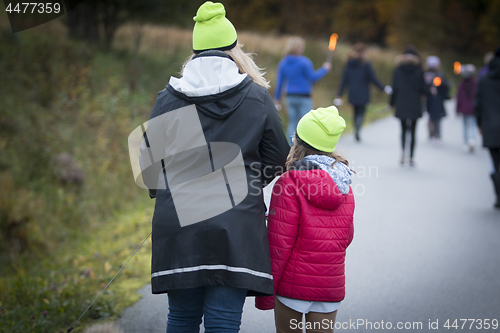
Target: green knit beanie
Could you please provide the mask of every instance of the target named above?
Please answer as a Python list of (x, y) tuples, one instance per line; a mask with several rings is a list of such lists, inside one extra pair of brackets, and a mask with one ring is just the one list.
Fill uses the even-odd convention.
[(319, 151), (330, 153), (334, 151), (341, 134), (346, 126), (345, 120), (339, 115), (338, 109), (334, 106), (332, 106), (325, 108), (319, 108), (315, 110), (312, 110), (302, 117), (298, 123), (297, 128), (297, 134), (300, 139)]
[(196, 16), (192, 19), (196, 22), (193, 31), (193, 50), (195, 54), (205, 50), (228, 50), (236, 46), (237, 40), (237, 34), (235, 29), (231, 22), (225, 17), (226, 12), (223, 4), (208, 1), (199, 7)]

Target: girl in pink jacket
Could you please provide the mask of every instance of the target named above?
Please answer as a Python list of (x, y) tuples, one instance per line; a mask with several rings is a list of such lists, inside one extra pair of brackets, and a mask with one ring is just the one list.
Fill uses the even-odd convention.
[(464, 134), (464, 145), (471, 153), (474, 152), (477, 128), (477, 124), (474, 112), (474, 99), (477, 88), (477, 81), (474, 76), (476, 70), (475, 66), (471, 64), (462, 65), (461, 70), (462, 79), (459, 83), (457, 91), (456, 102), (456, 115), (463, 114)]
[(344, 119), (340, 117), (336, 108), (332, 106), (309, 111), (298, 123), (294, 143), (287, 160), (287, 172), (280, 177), (274, 186), (268, 217), (268, 232), (275, 293), (276, 297), (256, 297), (256, 307), (265, 310), (274, 308), (276, 328), (277, 332), (302, 332), (302, 314), (305, 314), (307, 332), (333, 332), (337, 310), (345, 295), (345, 284), (344, 265), (346, 250), (353, 238), (354, 197), (350, 187), (352, 171), (348, 168), (348, 162), (333, 151), (346, 125)]

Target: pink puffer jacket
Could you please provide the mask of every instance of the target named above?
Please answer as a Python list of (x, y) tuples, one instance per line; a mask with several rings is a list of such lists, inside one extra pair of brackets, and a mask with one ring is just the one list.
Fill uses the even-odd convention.
[[(274, 187), (270, 207), (268, 221), (268, 233), (275, 292), (278, 295), (301, 300), (335, 302), (343, 301), (345, 294), (345, 263), (346, 249), (351, 242), (354, 234), (353, 219), (355, 204), (351, 187), (348, 194), (341, 194), (337, 186), (328, 173), (319, 169), (310, 170), (291, 170), (282, 175)], [(274, 297), (256, 297), (256, 307), (265, 311), (274, 307)]]

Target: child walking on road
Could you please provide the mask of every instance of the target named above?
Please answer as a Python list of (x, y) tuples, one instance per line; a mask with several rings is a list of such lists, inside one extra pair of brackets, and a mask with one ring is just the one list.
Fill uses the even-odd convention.
[(426, 82), (427, 88), (426, 104), (429, 115), (429, 135), (431, 140), (439, 144), (441, 140), (441, 119), (446, 116), (446, 113), (444, 105), (444, 100), (450, 99), (449, 94), (449, 85), (442, 71), (440, 71), (440, 59), (436, 56), (428, 56), (426, 60), (428, 71), (423, 74)]
[[(309, 111), (298, 123), (294, 143), (287, 160), (287, 172), (280, 177), (274, 186), (271, 201), (268, 220), (268, 232), (274, 284), (275, 297), (256, 297), (256, 307), (262, 310), (275, 309), (276, 332), (302, 332), (302, 326), (309, 332), (333, 332), (337, 310), (345, 295), (344, 261), (347, 248), (354, 237), (353, 216), (355, 205), (352, 191), (350, 187), (352, 171), (349, 169), (347, 161), (333, 151), (346, 125), (344, 119), (340, 117), (336, 108), (332, 106)], [(304, 313), (306, 322), (304, 327), (301, 320)]]
[(349, 102), (352, 104), (354, 112), (354, 124), (356, 141), (360, 141), (360, 130), (364, 120), (366, 105), (370, 99), (370, 83), (372, 83), (382, 91), (388, 91), (377, 77), (370, 63), (366, 57), (366, 46), (362, 43), (358, 43), (353, 46), (351, 50), (347, 55), (347, 63), (344, 69), (338, 93), (340, 99), (345, 88), (348, 88), (349, 92)]
[(456, 110), (457, 116), (462, 113), (463, 117), (464, 131), (464, 141), (465, 147), (468, 147), (469, 152), (473, 153), (475, 144), (477, 128), (476, 117), (475, 119), (473, 104), (474, 106), (474, 98), (477, 86), (477, 82), (474, 76), (476, 70), (474, 64), (462, 65), (461, 74), (463, 78), (459, 84), (456, 99)]

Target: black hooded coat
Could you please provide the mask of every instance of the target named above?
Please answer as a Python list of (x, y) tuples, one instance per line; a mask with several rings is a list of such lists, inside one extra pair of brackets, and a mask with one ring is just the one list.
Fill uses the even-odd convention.
[(419, 57), (412, 54), (404, 54), (396, 57), (396, 62), (397, 66), (394, 72), (392, 87), (394, 89), (390, 99), (390, 105), (395, 107), (395, 116), (400, 119), (408, 119), (415, 120), (422, 117), (422, 109), (421, 98), (427, 91), (422, 68), (421, 69)]
[(370, 100), (370, 83), (375, 84), (380, 90), (384, 90), (384, 87), (377, 77), (372, 66), (368, 60), (364, 59), (360, 53), (351, 51), (348, 57), (347, 65), (344, 69), (340, 86), (338, 93), (338, 97), (342, 95), (344, 89), (347, 87), (349, 91), (348, 96), (349, 103), (356, 106), (367, 104)]
[[(290, 148), (277, 111), (267, 89), (257, 84), (249, 77), (238, 73), (238, 68), (230, 57), (220, 52), (203, 52), (188, 63), (181, 79), (172, 78), (166, 88), (159, 92), (151, 114), (151, 119), (194, 104), (206, 142), (226, 142), (237, 145), (241, 151), (248, 189), (248, 193), (241, 202), (221, 214), (193, 224), (182, 226), (168, 181), (165, 176), (166, 189), (150, 191), (156, 199), (152, 228), (152, 290), (154, 294), (165, 293), (171, 290), (213, 285), (220, 285), (248, 289), (248, 295), (270, 295), (274, 293), (265, 217), (265, 206), (262, 193), (263, 185), (274, 178), (274, 174), (282, 172)], [(194, 204), (191, 208), (195, 214), (201, 207)], [(210, 194), (210, 189), (204, 188), (205, 193)], [(176, 134), (165, 133), (167, 138)], [(212, 170), (215, 163), (212, 159)]]
[(479, 82), (475, 97), (474, 108), (475, 113), (479, 127), (482, 131), (483, 139), (483, 146), (490, 148), (500, 148), (500, 57), (496, 56), (490, 63), (488, 72)]

